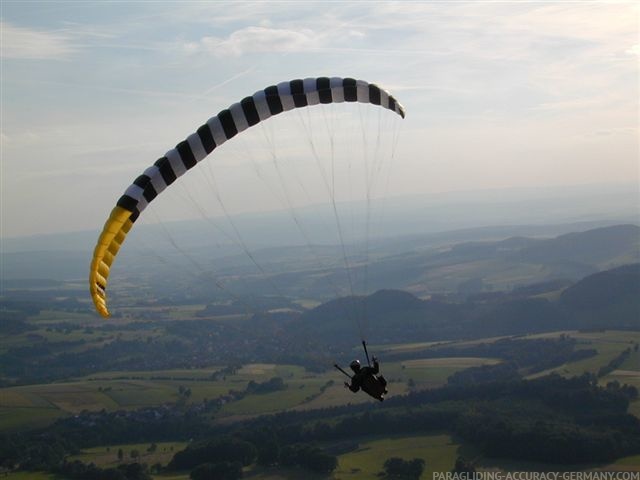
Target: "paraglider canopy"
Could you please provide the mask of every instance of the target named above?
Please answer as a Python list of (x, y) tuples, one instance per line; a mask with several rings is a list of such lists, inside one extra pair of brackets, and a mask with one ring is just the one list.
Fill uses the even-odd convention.
[(111, 316), (107, 307), (106, 290), (111, 267), (126, 237), (134, 223), (149, 204), (170, 185), (221, 145), (243, 131), (273, 116), (290, 110), (324, 104), (350, 102), (366, 103), (390, 110), (404, 118), (405, 110), (392, 95), (374, 84), (350, 78), (321, 77), (294, 80), (267, 87), (219, 112), (155, 162), (134, 180), (117, 202), (105, 224), (97, 242), (91, 264), (89, 281), (90, 291), (96, 310), (104, 317)]

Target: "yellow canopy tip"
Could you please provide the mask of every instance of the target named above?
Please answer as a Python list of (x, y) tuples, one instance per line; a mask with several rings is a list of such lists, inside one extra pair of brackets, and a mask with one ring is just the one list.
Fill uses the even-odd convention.
[(114, 260), (120, 246), (126, 237), (127, 232), (131, 229), (133, 223), (130, 219), (132, 212), (125, 209), (119, 206), (115, 206), (111, 212), (98, 239), (91, 262), (89, 279), (90, 291), (96, 310), (103, 318), (109, 318), (111, 315), (106, 306), (106, 287), (111, 265)]

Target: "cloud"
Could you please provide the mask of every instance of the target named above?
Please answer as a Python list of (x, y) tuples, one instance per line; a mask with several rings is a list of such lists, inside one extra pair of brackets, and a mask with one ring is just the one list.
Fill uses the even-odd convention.
[(633, 55), (640, 56), (640, 44), (636, 44), (626, 50), (626, 53), (629, 54)]
[(312, 49), (319, 44), (319, 36), (309, 29), (303, 29), (299, 30), (272, 28), (261, 26), (250, 26), (235, 31), (225, 38), (206, 36), (196, 42), (185, 43), (184, 48), (187, 53), (196, 53), (205, 52), (219, 57), (230, 56), (239, 56), (250, 53), (285, 53), (302, 51)]
[(71, 37), (66, 33), (42, 31), (21, 27), (17, 27), (6, 22), (2, 21), (0, 24), (0, 32), (2, 40), (0, 50), (0, 56), (3, 58), (18, 59), (63, 59), (67, 58), (77, 50), (71, 42)]

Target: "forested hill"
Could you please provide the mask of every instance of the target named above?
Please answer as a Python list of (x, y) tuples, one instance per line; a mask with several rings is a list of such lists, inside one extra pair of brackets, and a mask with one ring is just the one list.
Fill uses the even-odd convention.
[(640, 328), (640, 309), (637, 309), (640, 295), (640, 262), (597, 273), (589, 276), (564, 290), (560, 298), (562, 303), (571, 309), (584, 310), (594, 309), (599, 310), (627, 305), (630, 311), (635, 307), (637, 324)]
[(374, 332), (379, 342), (401, 342), (411, 340), (439, 340), (521, 334), (568, 329), (640, 329), (640, 264), (633, 264), (590, 275), (567, 287), (564, 282), (548, 282), (505, 293), (485, 294), (472, 297), (461, 303), (452, 303), (437, 299), (422, 300), (404, 291), (383, 290), (366, 297), (347, 297), (328, 302), (303, 314), (293, 328), (319, 339), (333, 340), (352, 335), (354, 326)]
[[(372, 290), (392, 289), (413, 291), (422, 298), (431, 295), (456, 295), (462, 298), (482, 293), (508, 290), (546, 282), (564, 280), (569, 284), (593, 273), (623, 265), (640, 262), (640, 226), (625, 224), (571, 233), (549, 238), (514, 236), (497, 240), (449, 241), (440, 237), (400, 238), (395, 242), (389, 240), (377, 245), (373, 242), (369, 262), (354, 262), (350, 269), (353, 278), (366, 278), (368, 288)], [(331, 285), (342, 291), (350, 291), (343, 266), (338, 264), (323, 270), (312, 270), (305, 267), (292, 273), (276, 275), (274, 279), (280, 288), (293, 296), (307, 297), (319, 294), (326, 298), (332, 295)], [(258, 251), (256, 258), (263, 259)], [(314, 264), (310, 259), (307, 265)]]
[[(539, 262), (564, 261), (579, 262), (587, 264), (596, 264), (623, 256), (637, 257), (640, 253), (640, 226), (632, 224), (623, 224), (592, 229), (579, 232), (573, 232), (550, 238), (545, 238), (518, 236), (511, 236), (501, 240), (492, 241), (488, 240), (460, 242), (455, 243), (450, 252), (456, 254), (463, 254), (479, 256), (501, 254), (507, 256), (516, 252), (518, 258)], [(416, 238), (414, 242), (419, 243)]]
[(547, 263), (560, 262), (571, 262), (587, 264), (600, 264), (624, 256), (636, 256), (640, 250), (640, 226), (627, 224), (594, 229), (583, 232), (566, 234), (552, 239), (540, 240), (522, 249), (519, 255), (523, 261), (527, 261)]
[[(43, 299), (37, 304), (30, 296), (0, 299), (3, 317), (0, 330), (4, 335), (32, 342), (28, 347), (18, 341), (0, 355), (0, 380), (8, 384), (33, 383), (86, 375), (95, 371), (138, 369), (192, 368), (196, 365), (247, 363), (285, 363), (319, 365), (311, 356), (318, 352), (349, 352), (360, 335), (375, 344), (459, 340), (568, 330), (605, 329), (639, 330), (640, 295), (640, 263), (592, 274), (577, 282), (549, 281), (505, 292), (491, 292), (468, 297), (463, 301), (441, 297), (422, 300), (403, 290), (381, 290), (369, 296), (340, 298), (303, 312), (296, 303), (285, 309), (272, 302), (260, 303), (264, 313), (224, 318), (242, 305), (197, 305), (191, 317), (178, 319), (159, 309), (151, 310), (148, 317), (87, 325), (68, 322), (47, 325), (47, 330), (32, 320), (52, 306)], [(83, 305), (69, 300), (65, 304), (75, 318), (82, 318)]]

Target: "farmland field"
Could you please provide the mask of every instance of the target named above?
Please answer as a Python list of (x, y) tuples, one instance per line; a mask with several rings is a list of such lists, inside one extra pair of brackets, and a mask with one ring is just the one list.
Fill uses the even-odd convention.
[(41, 472), (8, 472), (1, 478), (9, 480), (59, 480), (59, 477), (53, 474)]
[(631, 456), (622, 458), (618, 460), (612, 464), (608, 466), (608, 469), (614, 470), (618, 469), (621, 470), (640, 471), (640, 455)]
[[(232, 390), (242, 392), (250, 381), (263, 382), (273, 377), (281, 377), (287, 386), (285, 390), (263, 394), (249, 394), (226, 403), (217, 414), (217, 418), (250, 416), (290, 409), (320, 408), (371, 401), (367, 396), (352, 393), (343, 387), (344, 376), (330, 369), (322, 374), (310, 373), (300, 366), (265, 364), (248, 364), (219, 378), (213, 375), (222, 368), (217, 366), (199, 369), (185, 369), (101, 372), (67, 382), (4, 388), (0, 390), (0, 432), (45, 426), (59, 417), (78, 413), (82, 411), (133, 409), (182, 401), (188, 404), (222, 397)], [(381, 368), (390, 385), (388, 397), (405, 393), (410, 389), (434, 388), (446, 383), (448, 377), (459, 370), (475, 366), (496, 364), (498, 360), (490, 358), (470, 357), (444, 358), (420, 358), (420, 349), (438, 348), (442, 344), (422, 343), (404, 345), (390, 345), (379, 350), (410, 352), (415, 351), (416, 359), (386, 363), (382, 357)], [(553, 338), (565, 333), (578, 341), (578, 348), (594, 348), (599, 352), (596, 356), (557, 367), (535, 375), (557, 372), (565, 376), (581, 374), (585, 371), (595, 372), (640, 339), (640, 333), (608, 331), (604, 332), (556, 332), (519, 338)], [(600, 379), (602, 384), (615, 380), (640, 387), (639, 352), (633, 352), (620, 368)], [(486, 339), (447, 343), (447, 347), (463, 347), (497, 340), (503, 336)], [(640, 416), (640, 401), (631, 403), (630, 412)], [(189, 389), (188, 397), (181, 398), (180, 389)]]
[[(137, 460), (150, 466), (159, 463), (164, 467), (168, 463), (176, 452), (185, 448), (187, 444), (184, 442), (158, 442), (154, 451), (150, 451), (151, 443), (137, 444), (128, 444), (103, 446), (84, 450), (79, 454), (69, 458), (70, 461), (77, 460), (87, 463), (93, 462), (98, 466), (103, 468), (114, 467), (122, 463), (131, 462), (131, 452), (135, 450), (140, 454)], [(123, 457), (123, 461), (118, 460), (118, 451), (122, 449)]]
[(59, 418), (66, 415), (65, 412), (55, 408), (46, 408), (0, 407), (0, 432), (40, 428), (49, 425)]
[[(284, 410), (290, 408), (317, 408), (370, 401), (366, 396), (354, 394), (343, 387), (341, 375), (331, 370), (321, 374), (312, 374), (298, 366), (267, 364), (249, 364), (223, 378), (214, 380), (211, 375), (220, 368), (163, 370), (159, 371), (122, 371), (93, 374), (75, 381), (5, 388), (0, 390), (0, 431), (14, 430), (28, 425), (43, 426), (62, 416), (79, 413), (83, 410), (97, 411), (104, 409), (108, 411), (145, 407), (177, 402), (180, 398), (179, 389), (183, 387), (191, 392), (185, 403), (194, 403), (228, 394), (230, 390), (243, 391), (250, 381), (262, 382), (276, 376), (282, 378), (287, 385), (286, 390), (258, 395), (247, 395), (241, 399), (226, 403), (217, 416), (253, 415)], [(383, 365), (383, 371), (391, 386), (389, 397), (407, 392), (407, 382), (413, 380), (417, 389), (442, 385), (448, 376), (461, 369), (476, 365), (495, 363), (494, 359), (470, 358), (452, 358), (448, 359), (428, 359)]]
[(308, 379), (290, 382), (285, 390), (256, 395), (248, 395), (237, 401), (226, 404), (220, 411), (221, 416), (234, 415), (251, 415), (276, 412), (288, 409), (304, 403), (306, 399), (311, 396), (319, 394), (323, 382), (316, 379)]
[(97, 324), (101, 323), (100, 319), (90, 313), (77, 313), (65, 311), (49, 310), (42, 310), (37, 315), (31, 316), (29, 320), (32, 322), (42, 324), (57, 323), (63, 321), (86, 324), (92, 322)]
[(425, 469), (421, 479), (431, 479), (434, 471), (451, 471), (455, 463), (460, 445), (453, 440), (449, 435), (437, 435), (414, 436), (408, 437), (389, 437), (381, 439), (373, 439), (362, 442), (357, 450), (339, 456), (339, 464), (334, 476), (346, 480), (362, 480), (376, 478), (382, 470), (385, 460), (391, 457), (398, 457), (408, 460), (419, 457), (425, 461)]
[(6, 353), (9, 349), (44, 344), (51, 345), (60, 344), (66, 353), (78, 352), (103, 346), (116, 338), (120, 340), (146, 340), (150, 338), (157, 338), (163, 335), (161, 329), (153, 330), (124, 330), (117, 333), (100, 331), (89, 327), (83, 328), (66, 329), (47, 327), (43, 327), (24, 333), (4, 336), (0, 349), (0, 353)]
[(177, 369), (163, 370), (141, 371), (114, 371), (97, 373), (81, 378), (85, 380), (119, 380), (123, 379), (127, 380), (131, 379), (150, 380), (161, 378), (161, 379), (182, 380), (205, 380), (210, 378), (216, 371), (220, 370), (220, 366), (201, 369)]
[[(446, 383), (448, 377), (456, 372), (467, 368), (485, 365), (495, 365), (501, 361), (497, 359), (474, 357), (451, 357), (449, 358), (433, 358), (403, 361), (401, 364), (403, 378), (411, 379), (418, 384), (422, 384), (434, 386)], [(390, 372), (395, 372), (392, 368)]]
[(640, 343), (640, 333), (636, 332), (607, 331), (605, 332), (582, 332), (569, 331), (527, 336), (526, 338), (554, 338), (563, 333), (568, 335), (578, 341), (578, 348), (588, 349), (592, 348), (598, 351), (598, 355), (579, 361), (565, 364), (536, 374), (531, 376), (532, 378), (545, 375), (554, 372), (566, 376), (580, 375), (585, 372), (597, 373), (600, 368), (606, 365), (623, 351), (628, 348), (633, 348), (634, 344)]

